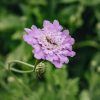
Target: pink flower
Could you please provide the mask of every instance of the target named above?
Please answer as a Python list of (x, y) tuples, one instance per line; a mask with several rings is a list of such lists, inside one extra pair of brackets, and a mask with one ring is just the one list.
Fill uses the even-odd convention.
[(53, 20), (55, 21), (52, 23), (48, 22), (50, 21), (45, 20), (43, 24), (43, 28), (41, 29), (40, 29), (33, 25), (31, 28), (32, 29), (25, 28), (25, 31), (28, 33), (24, 35), (24, 40), (34, 48), (33, 50), (34, 56), (35, 58), (40, 59), (48, 60), (49, 61), (55, 65), (55, 67), (60, 68), (61, 68), (64, 63), (68, 63), (69, 61), (68, 57), (72, 57), (76, 54), (74, 53), (76, 52), (72, 51), (72, 46), (74, 43), (74, 39), (69, 35), (69, 31), (67, 30), (61, 30), (63, 29), (62, 27), (57, 20)]

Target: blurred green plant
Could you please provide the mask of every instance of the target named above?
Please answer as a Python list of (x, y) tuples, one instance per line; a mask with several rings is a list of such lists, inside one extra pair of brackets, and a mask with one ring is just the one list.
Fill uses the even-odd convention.
[[(0, 0), (0, 56), (0, 100), (100, 100), (100, 44), (100, 0), (9, 0), (11, 1), (5, 0)], [(32, 48), (25, 43), (23, 41), (24, 28), (27, 27), (31, 27), (32, 23), (40, 27), (42, 26), (42, 22), (46, 19), (51, 20), (58, 19), (62, 25), (70, 30), (72, 36), (75, 38), (76, 42), (74, 48), (77, 54), (76, 54), (75, 58), (71, 59), (69, 64), (64, 66), (62, 69), (55, 69), (53, 65), (49, 63), (50, 62), (45, 63), (46, 67), (45, 69), (46, 71), (44, 74), (38, 75), (38, 73), (20, 74), (13, 72), (9, 72), (7, 68), (7, 62), (13, 60), (19, 60), (24, 61), (30, 63), (34, 65), (36, 61), (34, 57), (31, 52)], [(23, 66), (21, 70), (28, 70), (22, 65), (16, 64), (14, 64), (14, 66), (20, 68), (18, 67)]]

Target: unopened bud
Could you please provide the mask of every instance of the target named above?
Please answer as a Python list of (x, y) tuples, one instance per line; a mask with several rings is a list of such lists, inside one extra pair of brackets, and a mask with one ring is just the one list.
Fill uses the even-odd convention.
[(35, 71), (36, 73), (40, 75), (44, 73), (46, 69), (46, 67), (44, 63), (42, 62), (41, 62), (36, 66)]

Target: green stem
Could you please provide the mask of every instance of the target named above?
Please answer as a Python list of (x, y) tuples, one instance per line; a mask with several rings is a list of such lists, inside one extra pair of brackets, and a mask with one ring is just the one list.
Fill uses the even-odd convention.
[[(9, 61), (8, 64), (8, 69), (19, 73), (29, 73), (34, 71), (35, 66), (32, 65), (18, 60), (11, 60), (13, 61)], [(31, 68), (33, 69), (26, 71), (24, 71), (14, 68), (12, 68), (11, 65), (13, 63), (17, 63), (22, 64)]]

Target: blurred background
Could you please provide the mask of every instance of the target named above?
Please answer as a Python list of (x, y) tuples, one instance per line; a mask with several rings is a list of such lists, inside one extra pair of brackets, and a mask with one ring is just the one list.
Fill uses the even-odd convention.
[[(100, 100), (100, 0), (0, 0), (0, 100)], [(70, 62), (61, 69), (55, 69), (55, 68), (52, 64), (48, 63), (46, 65), (46, 71), (44, 74), (38, 73), (21, 74), (13, 72), (12, 73), (7, 70), (7, 62), (11, 60), (15, 60), (15, 59), (27, 62), (33, 65), (36, 61), (32, 53), (32, 48), (28, 44), (23, 41), (23, 34), (25, 34), (24, 30), (25, 26), (30, 28), (33, 23), (39, 27), (42, 27), (43, 20), (47, 19), (51, 21), (51, 22), (55, 19), (59, 20), (60, 24), (65, 28), (69, 29), (71, 35), (75, 38), (76, 42), (73, 49), (77, 52), (76, 56), (72, 58), (70, 58)], [(22, 68), (22, 70), (26, 70), (28, 68), (24, 67), (26, 68)], [(19, 67), (23, 65), (20, 65), (16, 64)]]

